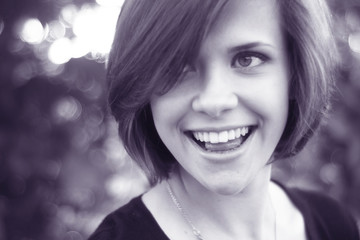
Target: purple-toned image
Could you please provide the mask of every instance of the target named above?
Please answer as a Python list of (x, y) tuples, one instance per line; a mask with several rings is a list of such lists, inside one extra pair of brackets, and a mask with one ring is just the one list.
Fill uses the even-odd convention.
[(360, 0), (65, 0), (1, 0), (0, 5), (0, 240), (50, 240), (150, 239), (159, 240), (266, 239), (359, 240), (360, 214)]

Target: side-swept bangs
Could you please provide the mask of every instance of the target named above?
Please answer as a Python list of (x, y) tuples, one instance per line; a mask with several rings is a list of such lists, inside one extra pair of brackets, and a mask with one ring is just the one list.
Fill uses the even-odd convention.
[(128, 153), (143, 169), (147, 174), (152, 184), (166, 177), (175, 160), (160, 139), (154, 125), (149, 103), (152, 95), (165, 93), (175, 85), (185, 65), (193, 60), (197, 55), (201, 43), (208, 30), (227, 0), (127, 0), (124, 5), (118, 20), (116, 32), (108, 63), (107, 76), (109, 83), (109, 103), (113, 114), (119, 125), (119, 135)]
[(336, 73), (338, 57), (338, 53), (336, 43), (332, 33), (331, 18), (330, 12), (326, 4), (325, 0), (279, 0), (280, 9), (282, 14), (282, 22), (288, 50), (289, 62), (291, 74), (290, 85), (290, 105), (288, 122), (281, 140), (277, 147), (275, 159), (287, 157), (294, 155), (300, 151), (318, 127), (323, 117), (327, 113), (330, 103), (330, 97), (333, 90)]

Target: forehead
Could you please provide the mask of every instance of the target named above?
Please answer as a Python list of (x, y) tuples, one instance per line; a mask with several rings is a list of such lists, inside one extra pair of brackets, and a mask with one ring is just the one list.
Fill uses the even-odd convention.
[(245, 44), (252, 42), (262, 42), (273, 45), (275, 47), (283, 48), (280, 11), (276, 0), (230, 0), (225, 6), (218, 17), (205, 38), (205, 43), (210, 41), (219, 46), (225, 44), (234, 44), (238, 45)]

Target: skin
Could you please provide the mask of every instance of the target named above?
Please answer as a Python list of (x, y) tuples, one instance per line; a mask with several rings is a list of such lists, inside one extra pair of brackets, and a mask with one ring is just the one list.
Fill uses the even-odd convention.
[[(154, 95), (150, 102), (155, 125), (161, 139), (180, 164), (176, 171), (172, 173), (169, 182), (183, 207), (191, 212), (191, 219), (199, 229), (206, 229), (203, 235), (208, 239), (267, 239), (274, 234), (274, 210), (270, 198), (281, 198), (287, 208), (283, 219), (295, 219), (301, 232), (303, 232), (301, 216), (278, 187), (271, 187), (278, 190), (270, 191), (270, 184), (271, 167), (268, 163), (283, 132), (287, 119), (289, 95), (289, 76), (285, 46), (280, 25), (280, 17), (275, 0), (230, 0), (202, 43), (199, 54), (194, 62), (185, 67), (181, 83), (162, 96)], [(143, 196), (143, 200), (160, 225), (171, 239), (192, 239), (192, 235), (187, 224), (169, 199), (163, 182)], [(254, 128), (249, 138), (237, 150), (225, 152), (208, 152), (199, 148), (189, 136), (188, 132), (219, 132), (249, 125)], [(169, 213), (175, 224), (169, 224)], [(290, 239), (305, 239), (297, 235)]]

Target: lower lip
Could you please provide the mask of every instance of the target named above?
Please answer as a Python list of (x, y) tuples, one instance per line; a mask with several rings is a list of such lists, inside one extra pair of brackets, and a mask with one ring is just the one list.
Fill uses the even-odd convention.
[(256, 130), (254, 130), (244, 143), (243, 143), (237, 148), (233, 150), (221, 152), (209, 151), (204, 150), (204, 149), (199, 146), (192, 140), (187, 137), (187, 138), (195, 148), (199, 150), (201, 156), (213, 162), (218, 163), (222, 163), (233, 160), (244, 154), (248, 148), (248, 146), (252, 140)]

